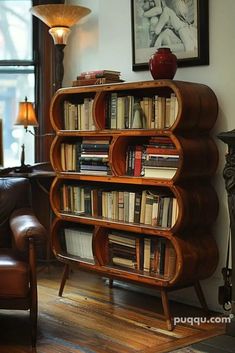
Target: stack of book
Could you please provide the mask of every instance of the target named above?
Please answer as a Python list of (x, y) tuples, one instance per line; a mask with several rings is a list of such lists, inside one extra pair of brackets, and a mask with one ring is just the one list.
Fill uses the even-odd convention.
[(126, 267), (129, 269), (137, 269), (136, 242), (137, 238), (128, 235), (128, 234), (112, 231), (112, 233), (108, 234), (109, 248), (110, 261), (112, 265), (120, 266), (122, 267)]
[(170, 138), (166, 137), (156, 136), (158, 137), (152, 137), (149, 142), (145, 147), (145, 155), (143, 161), (143, 168), (142, 172), (143, 176), (148, 177), (171, 179), (175, 174), (179, 165), (179, 154)]
[(110, 142), (108, 138), (96, 139), (98, 138), (83, 138), (81, 145), (81, 154), (79, 158), (80, 172), (84, 174), (106, 175), (110, 173), (110, 169), (108, 161), (109, 145)]
[(123, 81), (120, 77), (120, 73), (119, 71), (111, 70), (95, 70), (93, 71), (89, 71), (81, 72), (77, 77), (72, 83), (73, 87), (74, 86), (101, 84), (110, 83), (123, 82)]

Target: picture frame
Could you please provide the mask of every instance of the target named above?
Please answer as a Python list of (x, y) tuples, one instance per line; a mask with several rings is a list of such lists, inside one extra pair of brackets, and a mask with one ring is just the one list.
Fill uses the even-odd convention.
[(132, 66), (133, 71), (149, 70), (148, 63), (150, 57), (160, 47), (169, 47), (173, 53), (177, 56), (177, 63), (178, 67), (185, 67), (201, 65), (209, 65), (209, 17), (208, 0), (131, 0), (131, 17), (132, 39), (132, 57), (133, 61)]
[(2, 119), (0, 119), (0, 167), (3, 167), (3, 130)]

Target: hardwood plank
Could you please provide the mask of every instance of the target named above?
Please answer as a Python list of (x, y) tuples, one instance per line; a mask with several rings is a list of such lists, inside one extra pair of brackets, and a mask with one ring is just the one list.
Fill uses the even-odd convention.
[[(193, 326), (185, 324), (180, 324), (171, 332), (167, 330), (165, 321), (161, 314), (162, 313), (161, 302), (159, 298), (146, 294), (136, 292), (115, 285), (112, 289), (106, 285), (104, 279), (92, 274), (77, 271), (71, 274), (66, 284), (63, 297), (58, 297), (58, 291), (60, 280), (61, 267), (52, 268), (50, 273), (40, 272), (38, 284), (39, 300), (39, 320), (37, 353), (133, 353), (137, 352), (146, 353), (154, 353), (169, 352), (224, 332), (224, 325), (203, 324)], [(26, 353), (31, 352), (30, 345), (28, 313), (24, 313), (12, 311), (0, 311), (1, 328), (0, 333), (0, 353)], [(172, 312), (182, 316), (202, 316), (202, 310), (177, 303), (170, 302)]]

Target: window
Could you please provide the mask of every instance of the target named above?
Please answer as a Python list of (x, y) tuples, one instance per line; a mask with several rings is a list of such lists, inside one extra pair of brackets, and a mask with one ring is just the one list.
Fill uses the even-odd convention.
[(3, 122), (3, 135), (4, 167), (10, 167), (20, 165), (21, 144), (25, 143), (25, 160), (26, 164), (30, 164), (34, 163), (34, 137), (30, 134), (25, 132), (24, 127), (14, 126), (18, 109), (18, 102), (23, 101), (26, 95), (28, 100), (34, 102), (35, 82), (35, 64), (33, 58), (32, 21), (32, 16), (29, 10), (32, 6), (32, 0), (1, 0), (0, 3), (0, 118)]

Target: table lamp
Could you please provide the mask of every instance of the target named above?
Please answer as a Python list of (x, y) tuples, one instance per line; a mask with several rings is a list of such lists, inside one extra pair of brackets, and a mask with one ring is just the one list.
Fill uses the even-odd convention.
[[(19, 106), (18, 113), (15, 124), (13, 125), (24, 126), (26, 132), (33, 134), (31, 135), (35, 135), (32, 131), (28, 130), (29, 125), (30, 126), (38, 126), (38, 124), (35, 113), (33, 103), (28, 101), (26, 96), (24, 102), (19, 102)], [(22, 148), (21, 153), (21, 166), (14, 171), (24, 173), (30, 172), (31, 168), (29, 165), (25, 165), (25, 146), (23, 143), (21, 147)]]

